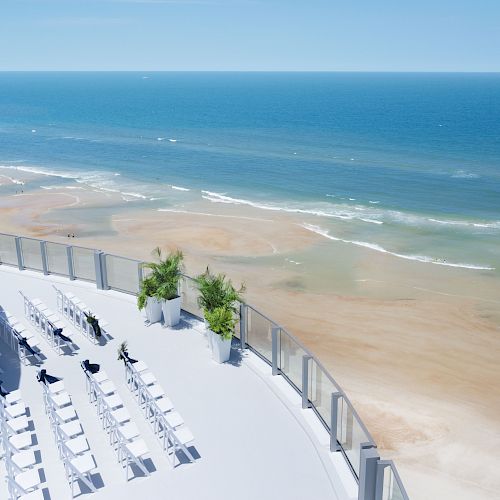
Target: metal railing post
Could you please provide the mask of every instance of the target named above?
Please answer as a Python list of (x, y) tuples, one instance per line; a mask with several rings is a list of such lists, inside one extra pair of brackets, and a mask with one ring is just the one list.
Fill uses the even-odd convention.
[(106, 255), (105, 253), (101, 251), (99, 255), (101, 269), (102, 281), (103, 289), (105, 290), (109, 290), (110, 288), (108, 281), (107, 267), (106, 260)]
[(279, 347), (279, 343), (278, 334), (281, 328), (277, 327), (272, 327), (271, 333), (272, 347), (272, 375), (274, 376), (279, 374), (278, 361)]
[(71, 280), (75, 280), (74, 268), (73, 261), (73, 247), (71, 246), (66, 246), (67, 261), (67, 265), (69, 278)]
[(104, 290), (104, 281), (103, 276), (102, 261), (101, 256), (103, 252), (95, 249), (94, 254), (94, 261), (95, 269), (96, 285), (97, 289)]
[(21, 238), (16, 236), (15, 239), (15, 244), (19, 270), (24, 270), (24, 263), (23, 259), (21, 242)]
[(242, 303), (240, 303), (240, 348), (242, 349), (246, 349), (247, 329), (247, 313), (246, 304)]
[(41, 239), (40, 244), (41, 259), (43, 272), (44, 275), (48, 275), (49, 273), (48, 267), (47, 252), (46, 242), (42, 240)]
[(143, 262), (138, 262), (138, 274), (139, 290), (140, 292), (140, 286), (144, 278), (143, 273)]
[(310, 407), (309, 394), (309, 360), (313, 358), (309, 355), (303, 355), (302, 360), (302, 408), (305, 409)]
[(338, 420), (338, 404), (339, 400), (342, 396), (341, 392), (336, 392), (331, 394), (331, 410), (330, 433), (330, 451), (333, 452), (340, 451), (340, 446), (337, 438)]
[(360, 456), (359, 481), (358, 500), (376, 500), (377, 481), (378, 469), (377, 465), (380, 459), (379, 453), (372, 443), (360, 443)]
[(390, 464), (386, 461), (379, 460), (377, 463), (376, 487), (375, 496), (375, 500), (383, 500), (384, 475), (385, 470)]

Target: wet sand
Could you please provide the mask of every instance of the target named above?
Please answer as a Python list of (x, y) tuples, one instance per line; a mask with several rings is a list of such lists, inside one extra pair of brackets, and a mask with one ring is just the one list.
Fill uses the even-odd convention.
[[(43, 238), (68, 243), (67, 232), (75, 233), (72, 244), (99, 248), (113, 253), (149, 260), (151, 249), (158, 245), (164, 248), (178, 247), (185, 251), (188, 274), (200, 273), (208, 265), (247, 285), (247, 300), (294, 334), (321, 359), (345, 390), (378, 443), (382, 457), (395, 460), (412, 499), (474, 499), (493, 498), (500, 489), (500, 481), (496, 469), (500, 459), (500, 366), (497, 359), (500, 348), (500, 286), (491, 273), (403, 261), (362, 248), (348, 248), (340, 242), (325, 242), (322, 237), (300, 227), (292, 216), (261, 213), (257, 210), (234, 207), (211, 207), (211, 215), (202, 207), (187, 207), (196, 213), (147, 211), (132, 204), (125, 205), (118, 196), (82, 191), (53, 190), (49, 192), (34, 191), (21, 195), (0, 197), (0, 231)], [(107, 215), (101, 231), (96, 231), (97, 220), (80, 216), (96, 210), (104, 210)], [(321, 260), (327, 252), (330, 260)]]

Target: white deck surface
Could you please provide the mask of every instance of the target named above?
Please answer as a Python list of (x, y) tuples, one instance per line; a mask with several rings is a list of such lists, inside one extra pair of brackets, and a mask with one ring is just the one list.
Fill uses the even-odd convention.
[[(64, 330), (80, 348), (73, 356), (58, 356), (41, 336), (40, 348), (47, 358), (42, 366), (50, 374), (64, 378), (66, 388), (70, 394), (97, 463), (96, 485), (100, 486), (96, 494), (82, 494), (79, 498), (111, 499), (256, 500), (357, 499), (357, 486), (341, 454), (328, 451), (328, 435), (311, 410), (302, 410), (299, 397), (281, 376), (272, 377), (270, 368), (247, 350), (241, 359), (239, 351), (233, 351), (232, 363), (219, 365), (212, 361), (203, 333), (204, 324), (185, 314), (179, 328), (166, 329), (157, 324), (145, 328), (144, 319), (135, 306), (135, 297), (112, 291), (98, 291), (93, 284), (0, 266), (0, 306), (12, 313), (26, 326), (32, 329), (24, 317), (21, 290), (30, 298), (40, 298), (51, 310), (56, 311), (56, 295), (52, 284), (79, 297), (97, 314), (107, 321), (113, 340), (105, 346), (96, 346), (68, 325)], [(125, 384), (123, 363), (117, 360), (117, 347), (122, 340), (128, 340), (130, 356), (146, 362), (193, 433), (199, 460), (193, 464), (184, 464), (172, 469), (150, 427)], [(100, 364), (117, 387), (120, 395), (149, 448), (151, 477), (134, 477), (128, 483), (96, 415), (94, 406), (89, 403), (85, 390), (85, 378), (79, 364), (84, 359)], [(43, 406), (41, 389), (35, 377), (38, 367), (22, 365), (19, 384), (33, 421), (49, 496), (52, 500), (65, 500), (71, 496)], [(0, 366), (7, 372), (0, 376), (6, 388), (13, 391), (16, 379), (14, 356), (0, 340)], [(7, 499), (4, 465), (0, 460), (0, 499)], [(8, 373), (9, 363), (14, 372)]]

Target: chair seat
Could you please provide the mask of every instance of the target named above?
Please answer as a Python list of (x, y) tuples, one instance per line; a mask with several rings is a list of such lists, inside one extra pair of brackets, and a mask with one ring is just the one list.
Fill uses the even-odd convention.
[(131, 440), (136, 437), (139, 436), (139, 431), (137, 427), (133, 422), (129, 422), (122, 426), (117, 429), (118, 431), (125, 441), (127, 441)]
[(39, 489), (37, 489), (30, 493), (28, 493), (19, 497), (18, 496), (18, 500), (44, 500), (44, 495), (43, 490)]
[(181, 444), (186, 445), (194, 441), (194, 437), (191, 432), (187, 426), (183, 426), (173, 432), (173, 433)]
[(135, 457), (139, 458), (149, 453), (149, 451), (146, 444), (143, 439), (138, 439), (134, 441), (125, 445), (127, 449), (130, 453), (132, 455)]
[(15, 476), (15, 481), (23, 490), (27, 490), (33, 488), (41, 483), (39, 469), (32, 469), (21, 473)]
[(71, 438), (75, 436), (83, 433), (83, 430), (78, 420), (74, 420), (66, 423), (59, 426), (59, 428), (63, 433), (65, 435)]
[(148, 366), (143, 361), (139, 360), (138, 362), (132, 364), (132, 365), (136, 372), (140, 373), (147, 370), (148, 368)]
[(113, 394), (116, 390), (116, 386), (115, 385), (111, 380), (108, 380), (98, 385), (99, 386), (101, 390), (105, 395), (109, 395)]
[(182, 417), (178, 412), (174, 411), (173, 411), (164, 416), (165, 420), (170, 427), (174, 428), (178, 427), (184, 423), (184, 421)]
[(72, 406), (68, 406), (55, 411), (60, 420), (67, 422), (68, 420), (72, 420), (76, 418), (76, 413), (73, 407)]
[(12, 404), (19, 402), (22, 398), (21, 392), (19, 389), (11, 392), (5, 396), (5, 400), (9, 405)]
[(146, 392), (151, 398), (156, 399), (157, 399), (165, 395), (165, 393), (163, 389), (159, 384), (157, 384), (150, 386), (146, 387)]
[(12, 431), (17, 433), (19, 431), (27, 429), (29, 425), (27, 418), (25, 415), (23, 415), (16, 418), (8, 420), (7, 423), (9, 427)]
[(32, 435), (30, 431), (27, 431), (22, 433), (13, 435), (14, 436), (10, 437), (9, 442), (13, 447), (17, 449), (21, 449), (26, 448), (32, 445)]
[(69, 395), (66, 391), (63, 391), (51, 397), (50, 399), (54, 404), (56, 407), (60, 408), (69, 404), (71, 404), (71, 399)]
[(88, 442), (84, 435), (82, 435), (69, 440), (64, 443), (73, 455), (79, 455), (86, 451), (90, 449)]
[(5, 411), (9, 418), (16, 418), (18, 417), (26, 414), (26, 408), (24, 402), (18, 402), (5, 408)]
[(131, 418), (130, 414), (128, 412), (125, 408), (120, 408), (116, 410), (111, 412), (112, 417), (117, 423), (121, 424), (126, 422), (130, 420)]
[(161, 398), (155, 402), (160, 412), (164, 414), (171, 411), (174, 407), (174, 406), (170, 399), (168, 398)]
[(25, 450), (27, 451), (23, 451), (13, 454), (11, 458), (14, 463), (21, 469), (25, 469), (26, 468), (31, 467), (37, 463), (37, 460), (33, 451), (29, 450)]
[(109, 378), (107, 374), (104, 370), (101, 370), (93, 375), (94, 382), (101, 383), (110, 379)]
[(65, 390), (64, 382), (61, 380), (58, 381), (51, 384), (48, 384), (48, 389), (51, 394), (56, 394), (64, 390)]
[(116, 394), (112, 395), (104, 398), (105, 404), (111, 409), (113, 409), (118, 408), (123, 406), (123, 402), (120, 396)]
[(153, 373), (149, 372), (141, 372), (139, 376), (144, 385), (151, 385), (158, 381), (157, 380)]
[(87, 453), (71, 460), (70, 462), (77, 471), (81, 474), (86, 474), (92, 470), (96, 468), (95, 460), (91, 453)]

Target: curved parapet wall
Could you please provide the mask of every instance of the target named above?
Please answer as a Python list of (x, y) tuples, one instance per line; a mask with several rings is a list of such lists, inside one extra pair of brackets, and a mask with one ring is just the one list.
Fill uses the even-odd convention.
[[(241, 303), (240, 308), (240, 319), (236, 334), (243, 349), (249, 348), (271, 366), (273, 375), (282, 376), (301, 395), (303, 408), (312, 408), (330, 436), (330, 452), (341, 452), (349, 465), (359, 485), (359, 500), (408, 500), (403, 484), (392, 461), (380, 460), (375, 442), (343, 390), (315, 356), (291, 334), (249, 304)], [(130, 294), (137, 294), (142, 276), (142, 261), (109, 254), (98, 250), (0, 233), (0, 264), (15, 266), (22, 270), (27, 269), (95, 283), (99, 289), (111, 289)], [(184, 276), (181, 287), (183, 310), (202, 318), (197, 302), (197, 291), (192, 278)]]

